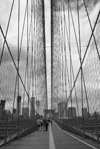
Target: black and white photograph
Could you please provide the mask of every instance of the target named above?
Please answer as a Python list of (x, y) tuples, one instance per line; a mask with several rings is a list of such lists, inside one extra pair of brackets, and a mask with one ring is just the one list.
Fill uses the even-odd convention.
[(3, 149), (100, 149), (100, 0), (0, 0), (0, 148)]

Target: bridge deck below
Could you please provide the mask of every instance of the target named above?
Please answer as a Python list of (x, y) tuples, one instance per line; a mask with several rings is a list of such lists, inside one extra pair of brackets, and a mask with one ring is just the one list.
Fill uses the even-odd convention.
[(53, 122), (52, 126), (49, 126), (49, 131), (40, 130), (28, 135), (25, 137), (21, 138), (21, 139), (11, 143), (10, 146), (8, 145), (4, 147), (1, 147), (1, 149), (34, 149), (32, 148), (37, 149), (68, 149), (66, 148), (71, 149), (100, 149), (100, 145), (88, 140), (83, 140), (66, 132), (62, 130), (54, 123)]

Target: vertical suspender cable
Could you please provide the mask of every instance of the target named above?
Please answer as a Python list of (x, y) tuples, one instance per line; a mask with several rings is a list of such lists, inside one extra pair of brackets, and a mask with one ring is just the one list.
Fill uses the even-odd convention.
[[(19, 48), (20, 34), (20, 0), (18, 0), (18, 72), (16, 73), (19, 73)], [(18, 130), (17, 134), (19, 137), (19, 104), (17, 108), (18, 108)], [(17, 74), (18, 75), (17, 77), (18, 81), (17, 79), (18, 83), (18, 96), (19, 96), (19, 75)], [(20, 102), (18, 101), (17, 101), (18, 103)], [(17, 97), (17, 98), (18, 98), (18, 97)]]
[[(70, 1), (68, 0), (68, 21), (69, 35), (69, 42), (68, 47), (69, 45), (69, 49), (70, 63), (70, 91), (71, 93), (72, 85), (72, 62), (71, 49), (71, 39), (70, 35), (71, 37), (70, 33), (71, 29), (70, 31)], [(71, 116), (72, 114), (72, 92), (70, 97), (71, 105)]]
[(45, 83), (46, 97), (46, 109), (48, 109), (48, 101), (47, 88), (47, 69), (46, 56), (46, 48), (45, 44), (46, 40), (45, 35), (45, 13), (44, 0), (42, 0), (42, 9), (43, 13), (42, 11), (43, 15), (43, 46), (44, 50), (43, 48), (44, 52), (43, 50), (44, 54), (44, 63), (45, 67), (44, 65), (45, 73)]
[[(81, 109), (82, 114), (82, 118), (83, 132), (84, 130), (84, 121), (83, 108), (83, 78), (82, 71), (83, 73), (82, 68), (82, 63), (81, 50), (81, 40), (80, 27), (80, 20), (79, 7), (79, 1), (77, 0), (77, 8), (78, 20), (78, 24), (79, 38), (79, 53), (80, 63), (80, 67), (81, 71), (80, 69), (81, 81), (81, 87), (80, 92), (82, 104)], [(85, 132), (84, 131), (84, 133), (85, 133)]]
[[(26, 65), (27, 69), (26, 67), (27, 71), (26, 69), (27, 73), (27, 91), (29, 94), (29, 66), (28, 68), (29, 62), (29, 31), (28, 33), (29, 25), (28, 27), (29, 15), (28, 4), (28, 0), (27, 1), (27, 65), (26, 63), (27, 67)], [(29, 98), (28, 100), (28, 109), (29, 107)]]
[(51, 0), (51, 110), (53, 107), (53, 49), (54, 51), (53, 44), (53, 35), (54, 37), (53, 30), (53, 26), (54, 28), (53, 23), (53, 4), (54, 0)]
[[(19, 46), (20, 34), (20, 0), (18, 0), (18, 73), (19, 71)], [(19, 75), (18, 77), (18, 97), (19, 95)]]

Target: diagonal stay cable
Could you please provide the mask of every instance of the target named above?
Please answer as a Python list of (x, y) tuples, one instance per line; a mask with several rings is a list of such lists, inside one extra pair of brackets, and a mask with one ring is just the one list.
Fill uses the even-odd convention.
[[(14, 65), (17, 72), (20, 80), (22, 84), (27, 95), (30, 102), (31, 102), (29, 95), (24, 84), (20, 74), (17, 67), (14, 59), (9, 46), (7, 41), (4, 35), (4, 33), (0, 24), (0, 29), (3, 37), (7, 46), (7, 48), (8, 50)], [(36, 111), (35, 110), (35, 112), (36, 112)]]
[[(93, 31), (91, 21), (89, 15), (85, 1), (86, 0), (83, 0), (85, 8), (87, 15), (90, 26), (92, 32), (92, 29)], [(93, 32), (93, 36), (96, 48), (99, 60), (100, 60), (100, 55), (99, 51), (96, 40), (94, 33)]]
[[(77, 48), (78, 50), (79, 60), (81, 61), (79, 52), (79, 48), (77, 39), (75, 26), (73, 17), (72, 12), (71, 6), (70, 5), (70, 9), (72, 21), (74, 32), (75, 37), (76, 41)], [(85, 86), (86, 83), (85, 82), (83, 70), (82, 69), (83, 81), (85, 89), (85, 93), (86, 91), (86, 84)], [(89, 110), (89, 106), (87, 94), (86, 92), (86, 97), (88, 108), (88, 112)]]
[[(90, 37), (89, 41), (87, 45), (87, 47), (82, 60), (81, 63), (83, 65), (85, 58), (86, 55), (89, 48), (90, 43), (94, 32), (99, 18), (100, 14), (100, 10), (99, 10), (95, 23)], [(76, 78), (73, 84), (73, 87), (72, 88), (69, 96), (66, 104), (65, 107), (62, 112), (62, 114), (65, 109), (70, 98), (73, 90), (75, 86), (77, 80), (81, 70), (81, 67), (80, 67), (77, 74)]]
[(3, 37), (7, 46), (7, 48), (8, 50), (14, 65), (19, 77), (22, 84), (26, 93), (29, 99), (29, 95), (24, 84), (21, 76), (19, 72), (14, 59), (9, 46), (7, 41), (4, 35), (3, 29), (2, 28), (0, 24), (0, 29)]
[[(66, 18), (65, 18), (65, 9), (63, 4), (63, 11), (64, 11), (64, 21), (66, 25), (66, 31), (67, 31), (67, 39), (68, 39), (68, 31), (67, 30), (69, 29), (67, 29), (67, 23), (66, 23)], [(72, 64), (72, 60), (71, 60), (71, 65), (72, 65), (72, 77), (73, 77), (73, 82), (74, 82), (75, 78), (74, 79), (73, 64)], [(76, 87), (75, 87), (75, 94), (76, 94)], [(77, 47), (78, 47), (78, 41), (77, 41)], [(70, 3), (69, 6), (71, 10)], [(74, 31), (75, 31), (75, 26), (74, 26)], [(76, 39), (78, 38), (75, 35)], [(72, 23), (74, 23), (72, 19)], [(67, 70), (67, 74), (68, 74), (68, 70)], [(71, 17), (72, 17), (72, 14), (71, 14)], [(68, 41), (68, 44), (69, 44), (69, 41)], [(78, 53), (79, 53), (79, 50), (78, 50)], [(78, 100), (76, 99), (76, 101)], [(77, 105), (77, 107), (79, 106)], [(66, 42), (64, 43), (65, 44)], [(70, 11), (72, 11), (70, 10)], [(67, 69), (69, 69), (67, 68)], [(76, 33), (76, 32), (75, 32)], [(76, 35), (76, 34), (75, 34)], [(68, 67), (68, 66), (67, 66)], [(70, 84), (70, 83), (69, 83)], [(70, 90), (71, 90), (71, 89)], [(77, 97), (76, 97), (77, 98)]]
[[(70, 10), (72, 21), (73, 26), (74, 30), (75, 35), (74, 33), (75, 37), (78, 50), (78, 55), (79, 53), (79, 48), (77, 38), (75, 27), (73, 17), (71, 7), (69, 3), (69, 5), (70, 9), (69, 7)], [(77, 98), (76, 85), (75, 86), (75, 93), (77, 106), (78, 114), (79, 116), (78, 103)], [(73, 82), (75, 79), (74, 73), (73, 64), (72, 66), (72, 72)], [(65, 8), (63, 9), (64, 11), (64, 20), (65, 18)], [(79, 56), (79, 58), (80, 58), (80, 57)]]
[[(73, 16), (71, 7), (70, 5), (70, 10), (72, 22), (73, 25), (74, 33), (76, 41), (77, 48), (80, 62), (81, 62), (79, 48), (78, 43), (78, 39), (77, 38), (75, 26)], [(78, 115), (79, 115), (78, 103), (77, 98), (76, 86), (75, 84), (75, 89), (76, 101), (77, 105)], [(75, 80), (73, 68), (72, 67), (73, 79), (74, 80)]]
[[(19, 51), (19, 59), (20, 61), (21, 53), (22, 47), (21, 49), (22, 45), (23, 37), (25, 25), (26, 14), (27, 10), (27, 3), (26, 1), (26, 6), (24, 16), (23, 24), (21, 36), (20, 46)], [(13, 108), (14, 106), (15, 100), (15, 96), (16, 92), (14, 90), (14, 99)], [(17, 83), (15, 81), (15, 88), (16, 90)], [(16, 76), (16, 81), (17, 79), (17, 74)], [(24, 83), (25, 85), (25, 80)]]
[[(6, 31), (5, 36), (5, 38), (7, 37), (9, 26), (12, 14), (14, 4), (15, 0), (13, 0), (10, 13), (8, 22)], [(0, 59), (0, 66), (2, 61), (3, 55), (5, 44), (5, 40), (4, 41), (1, 54)]]

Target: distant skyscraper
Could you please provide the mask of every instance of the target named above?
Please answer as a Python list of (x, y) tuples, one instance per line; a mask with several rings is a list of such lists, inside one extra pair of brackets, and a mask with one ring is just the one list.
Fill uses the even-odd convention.
[(17, 115), (17, 110), (15, 109), (13, 109), (13, 117), (16, 117)]
[(67, 104), (65, 102), (62, 102), (58, 103), (58, 117), (61, 118), (66, 118), (67, 116), (67, 110), (65, 106)]
[(76, 117), (76, 108), (74, 107), (68, 107), (68, 117), (71, 118)]
[(21, 115), (21, 96), (18, 96), (17, 99), (17, 107), (16, 112), (17, 116), (20, 115)]
[(0, 105), (0, 119), (2, 119), (4, 114), (5, 108), (5, 100), (1, 100)]
[(29, 108), (27, 107), (23, 107), (22, 110), (22, 114), (25, 118), (29, 117)]
[(82, 112), (84, 117), (88, 116), (88, 113), (87, 108), (82, 108)]
[(31, 97), (31, 101), (30, 110), (30, 116), (32, 119), (35, 115), (35, 97)]

